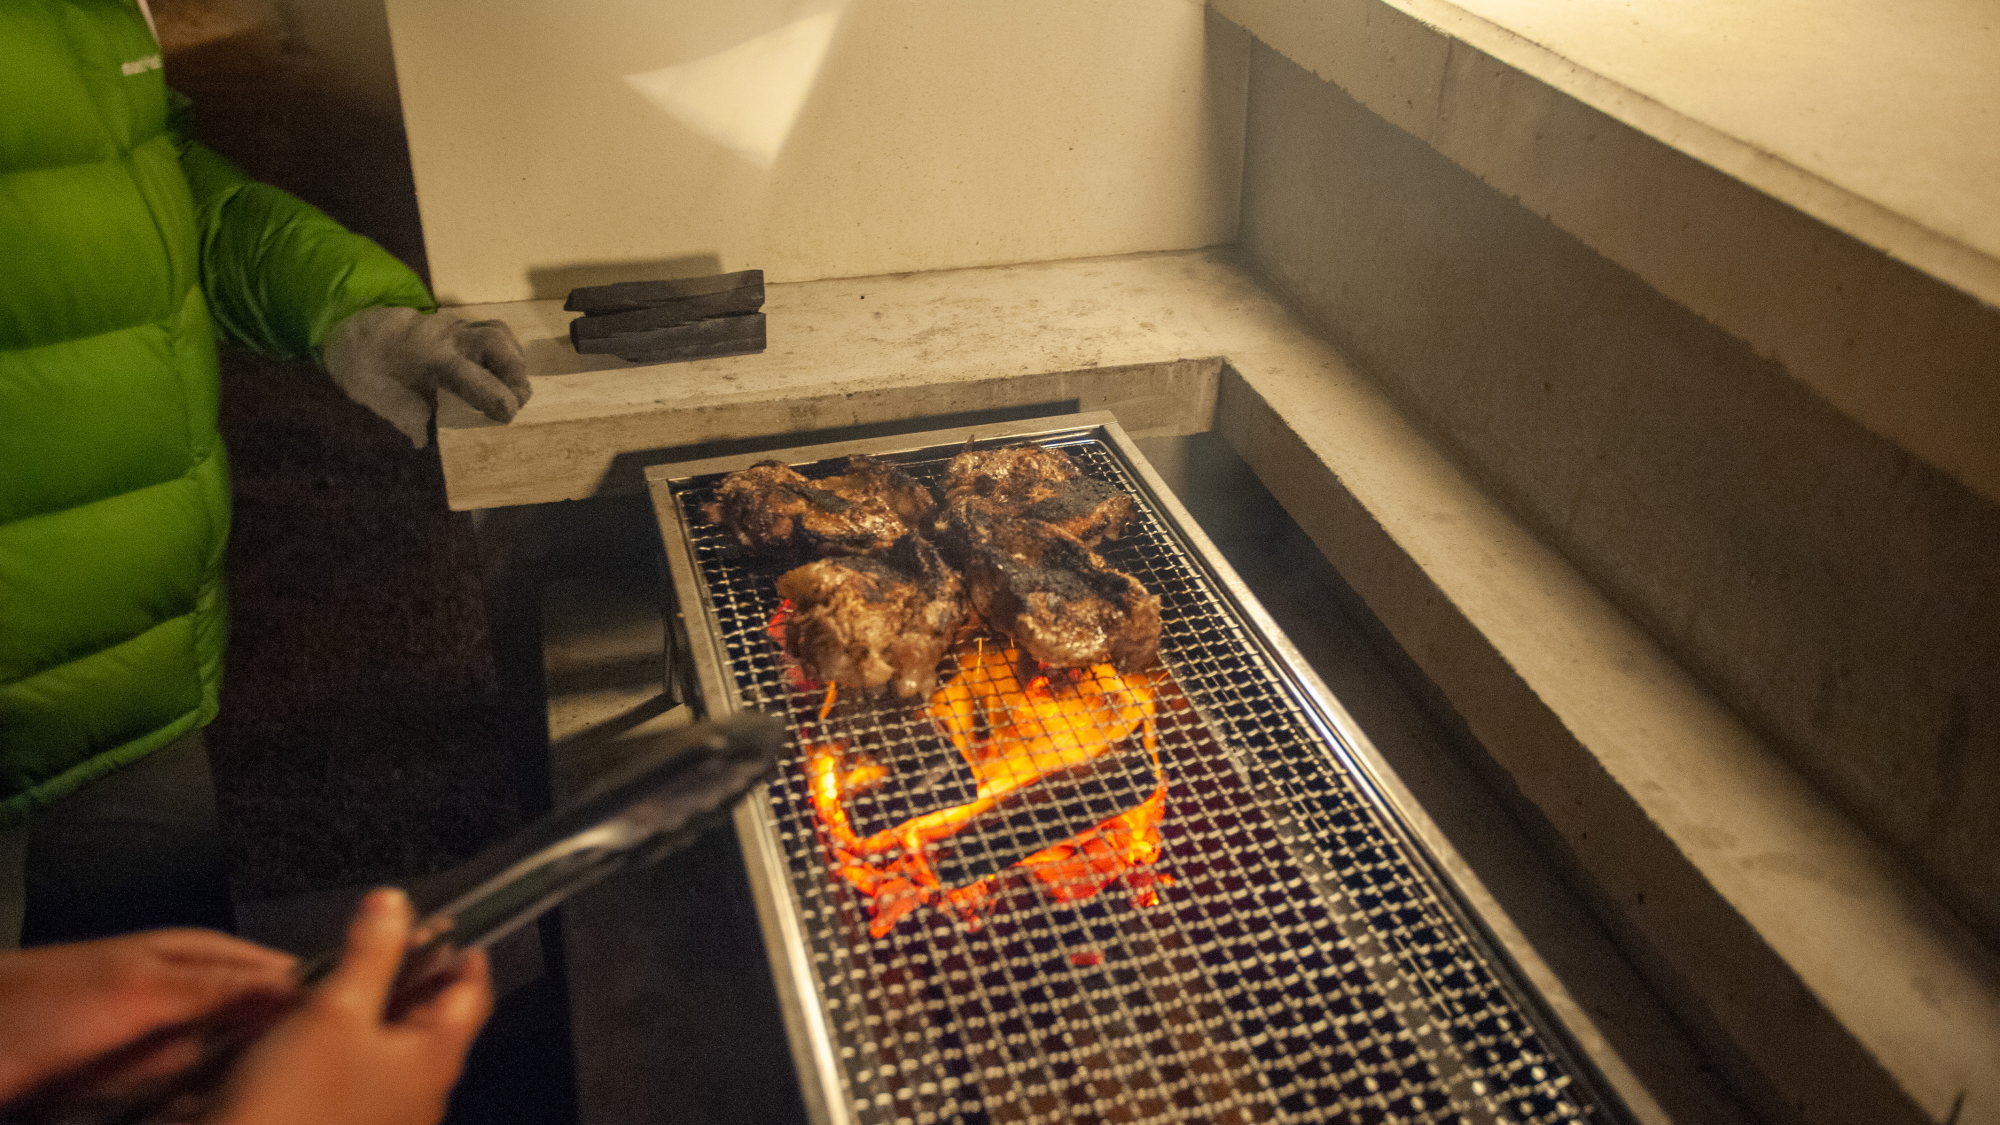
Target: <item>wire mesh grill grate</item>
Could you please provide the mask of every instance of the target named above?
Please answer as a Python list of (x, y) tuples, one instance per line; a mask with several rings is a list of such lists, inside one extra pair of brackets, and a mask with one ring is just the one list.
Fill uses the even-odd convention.
[[(770, 812), (844, 1090), (857, 1120), (891, 1122), (1569, 1122), (1607, 1117), (1449, 904), (1386, 811), (1352, 772), (1334, 734), (1211, 583), (1106, 442), (1086, 437), (1056, 441), (1094, 476), (1125, 488), (1140, 504), (1138, 525), (1101, 553), (1163, 598), (1161, 660), (1171, 680), (1158, 713), (1158, 750), (1168, 789), (1160, 870), (1173, 879), (1148, 906), (1112, 890), (1076, 904), (1053, 901), (1025, 879), (1003, 879), (976, 929), (937, 909), (914, 912), (883, 937), (871, 938), (865, 900), (829, 871), (798, 747), (820, 733), (822, 694), (790, 677), (768, 630), (779, 603), (773, 574), (699, 517), (716, 478), (675, 482), (697, 572), (726, 655), (726, 676), (746, 704), (789, 717), (795, 741), (769, 791)], [(854, 699), (839, 703), (841, 732), (884, 754), (937, 754), (947, 743), (919, 707)], [(934, 481), (955, 447), (887, 457), (920, 479)], [(830, 465), (795, 465), (809, 477), (837, 471)], [(1097, 793), (1093, 819), (1118, 801)]]

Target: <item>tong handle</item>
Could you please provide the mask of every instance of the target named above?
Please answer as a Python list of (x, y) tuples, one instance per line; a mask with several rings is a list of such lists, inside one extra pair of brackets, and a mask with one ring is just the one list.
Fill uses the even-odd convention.
[[(495, 869), (421, 920), (390, 992), (384, 1018), (395, 1020), (436, 994), (461, 954), (485, 947), (628, 863), (656, 863), (695, 839), (768, 774), (784, 741), (782, 722), (760, 712), (745, 712), (672, 732), (594, 789), (467, 865), (475, 870)], [(297, 1005), (236, 1004), (190, 1023), (162, 1029), (56, 1078), (0, 1110), (0, 1125), (129, 1125), (185, 1119), (206, 1103), (238, 1056)], [(192, 1039), (200, 1046), (197, 1061), (166, 1078), (134, 1084), (128, 1075), (170, 1042)], [(337, 949), (311, 959), (298, 970), (301, 993), (320, 983), (339, 961)]]

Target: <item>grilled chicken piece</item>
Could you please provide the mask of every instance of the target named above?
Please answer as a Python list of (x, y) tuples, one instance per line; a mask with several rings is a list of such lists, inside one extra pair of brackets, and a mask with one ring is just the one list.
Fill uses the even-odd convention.
[(947, 497), (968, 495), (1000, 499), (1025, 506), (1056, 494), (1064, 483), (1078, 479), (1082, 474), (1075, 462), (1062, 452), (1026, 443), (991, 449), (966, 451), (956, 456), (947, 466), (942, 484)]
[(827, 557), (788, 571), (777, 579), (778, 593), (795, 604), (785, 624), (785, 647), (820, 681), (872, 693), (886, 687), (902, 698), (923, 698), (936, 686), (937, 666), (967, 613), (962, 582), (926, 540), (908, 535), (879, 557)]
[(965, 546), (970, 525), (1012, 516), (1051, 523), (1090, 547), (1119, 537), (1136, 514), (1136, 505), (1122, 489), (1085, 476), (1068, 454), (1030, 444), (961, 453), (947, 466), (944, 483), (946, 497), (944, 514), (937, 524), (938, 533), (956, 548)]
[[(870, 462), (857, 474), (816, 483), (778, 461), (764, 461), (724, 477), (714, 501), (704, 507), (705, 518), (728, 529), (746, 548), (790, 554), (874, 554), (883, 552), (910, 533), (912, 525), (899, 515), (898, 504), (916, 508), (916, 498), (889, 479), (898, 476), (929, 500), (927, 490), (898, 471), (869, 459), (850, 459)], [(891, 485), (874, 492), (856, 482), (885, 482)]]
[(1019, 512), (1023, 518), (1045, 522), (1093, 548), (1105, 541), (1119, 539), (1137, 513), (1135, 502), (1125, 491), (1107, 482), (1089, 478), (1079, 478), (1064, 484), (1057, 494), (1029, 505)]
[(966, 526), (967, 546), (965, 581), (970, 602), (990, 625), (1009, 634), (1031, 656), (1044, 664), (1068, 668), (1108, 663), (1123, 671), (1136, 670), (1151, 662), (1157, 650), (1161, 624), (1159, 599), (1131, 576), (1112, 567), (1080, 541), (1049, 524), (1030, 520), (985, 520)]
[(910, 530), (921, 533), (929, 528), (937, 507), (935, 496), (928, 487), (893, 465), (868, 455), (853, 455), (848, 458), (842, 475), (818, 481), (816, 485), (853, 502), (864, 502), (871, 497), (881, 499)]

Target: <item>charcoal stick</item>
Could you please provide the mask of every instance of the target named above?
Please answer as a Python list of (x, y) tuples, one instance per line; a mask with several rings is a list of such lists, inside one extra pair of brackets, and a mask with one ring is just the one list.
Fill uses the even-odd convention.
[(759, 311), (765, 299), (763, 285), (759, 283), (714, 293), (678, 299), (655, 306), (625, 311), (586, 315), (571, 321), (573, 339), (595, 339), (632, 332), (672, 327), (712, 317)]
[(692, 345), (708, 345), (722, 342), (764, 338), (765, 318), (762, 312), (713, 317), (675, 326), (584, 338), (572, 330), (572, 342), (579, 354), (608, 354), (624, 356), (668, 351)]
[(746, 270), (730, 273), (680, 279), (622, 282), (599, 286), (581, 287), (571, 291), (564, 306), (566, 310), (594, 315), (655, 307), (674, 301), (722, 293), (754, 286), (761, 295), (764, 279), (762, 270)]

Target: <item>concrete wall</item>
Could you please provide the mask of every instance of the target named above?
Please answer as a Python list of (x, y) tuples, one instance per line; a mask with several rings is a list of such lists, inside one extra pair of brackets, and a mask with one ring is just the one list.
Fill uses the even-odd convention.
[(770, 0), (719, 5), (688, 0), (390, 0), (388, 6), (433, 278), (448, 304), (554, 296), (588, 281), (755, 267), (784, 282), (1226, 244), (1235, 237), (1245, 36), (1192, 0)]
[[(1261, 45), (1252, 48), (1242, 243), (1265, 272), (1488, 483), (1880, 837), (1900, 851), (1991, 941), (2000, 931), (2000, 637), (2000, 508), (1830, 406), (1782, 367), (1365, 108), (1343, 91)], [(1940, 302), (1937, 327), (1977, 349), (1996, 337), (1991, 307)], [(1684, 255), (1718, 233), (1697, 228), (1681, 232)], [(1833, 339), (1860, 330), (1850, 323), (1820, 323), (1811, 329)], [(1739, 216), (1714, 216), (1721, 231)]]

